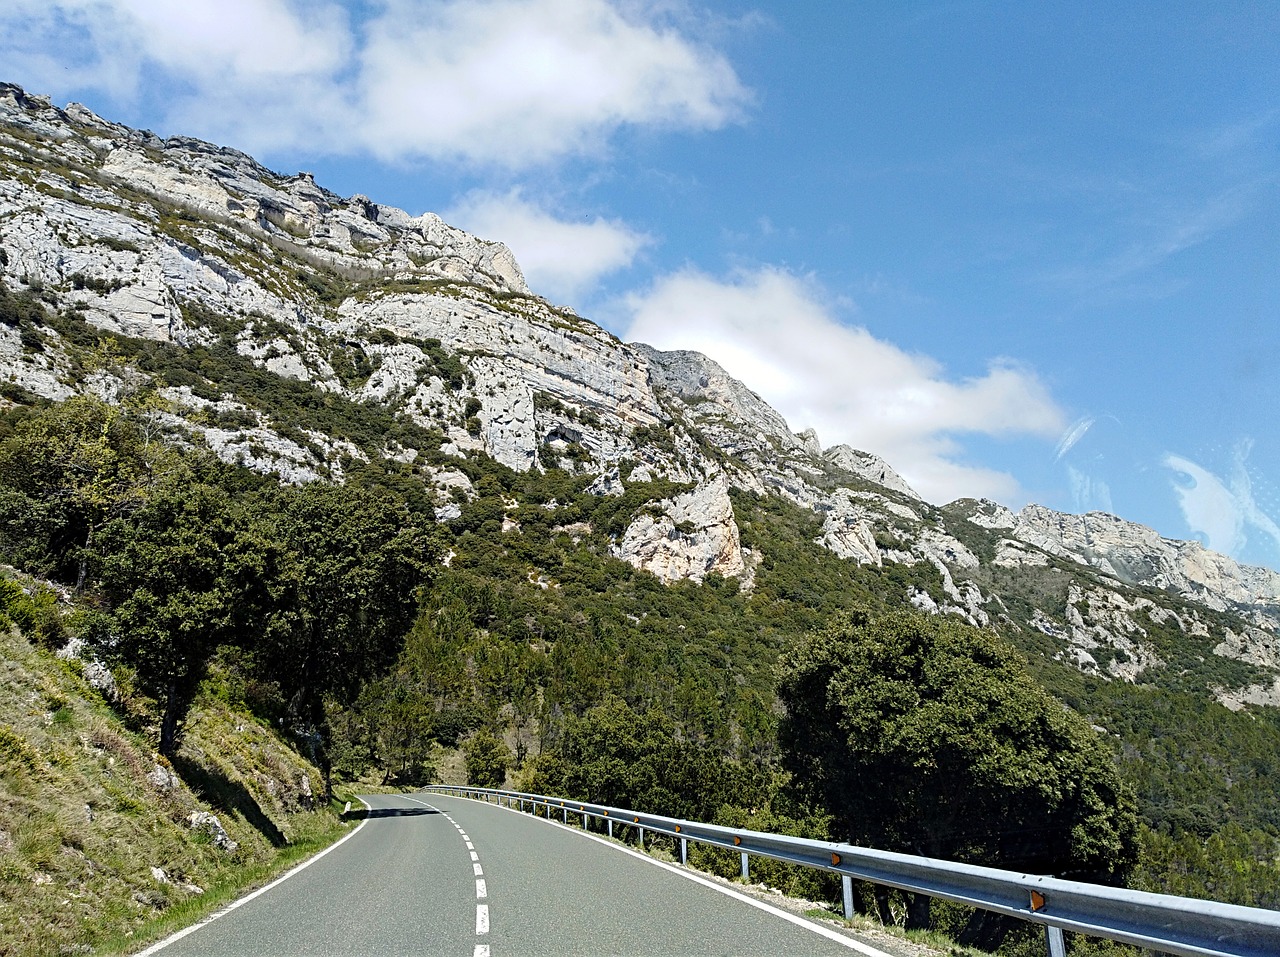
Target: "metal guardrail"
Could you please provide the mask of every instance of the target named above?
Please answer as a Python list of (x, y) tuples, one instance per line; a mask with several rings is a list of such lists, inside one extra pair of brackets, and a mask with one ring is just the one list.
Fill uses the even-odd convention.
[(1058, 879), (827, 842), (695, 822), (550, 796), (475, 787), (433, 786), (424, 790), (483, 800), (550, 816), (578, 817), (585, 829), (590, 818), (603, 823), (611, 837), (617, 824), (637, 828), (642, 846), (646, 831), (679, 840), (682, 863), (686, 861), (689, 840), (741, 853), (743, 878), (749, 876), (749, 856), (759, 856), (840, 874), (843, 879), (845, 916), (852, 917), (851, 881), (857, 879), (1000, 913), (1045, 926), (1050, 957), (1065, 957), (1064, 930), (1187, 957), (1280, 957), (1280, 912)]

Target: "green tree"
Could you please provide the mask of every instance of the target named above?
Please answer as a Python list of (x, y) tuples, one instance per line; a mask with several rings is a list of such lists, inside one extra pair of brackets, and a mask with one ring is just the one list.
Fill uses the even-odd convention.
[(750, 806), (767, 802), (767, 781), (764, 772), (730, 762), (712, 749), (687, 740), (671, 719), (655, 711), (637, 713), (621, 698), (610, 694), (604, 701), (567, 723), (555, 761), (548, 763), (540, 781), (554, 793), (606, 805), (634, 808), (648, 812), (709, 821), (726, 805)]
[(112, 607), (119, 627), (118, 639), (104, 651), (132, 666), (143, 689), (162, 704), (159, 752), (172, 758), (177, 748), (179, 728), (192, 702), (210, 657), (219, 645), (236, 641), (264, 612), (254, 545), (246, 535), (242, 517), (223, 490), (207, 485), (165, 487), (131, 517), (108, 522), (99, 535), (104, 555), (99, 572), (102, 592)]
[[(815, 633), (783, 657), (779, 693), (788, 713), (779, 728), (783, 759), (798, 785), (833, 815), (833, 831), (854, 842), (889, 850), (1094, 881), (1121, 881), (1136, 859), (1136, 803), (1118, 776), (1110, 756), (1088, 723), (1049, 695), (1026, 674), (1022, 658), (993, 635), (948, 617), (903, 611), (876, 617), (858, 611)], [(979, 911), (964, 933), (967, 942), (993, 946), (1004, 935), (1004, 923)], [(928, 898), (909, 901), (908, 925), (929, 925)]]
[(376, 766), (383, 772), (383, 785), (394, 782), (411, 785), (429, 784), (435, 777), (435, 739), (433, 733), (434, 702), (396, 674), (366, 684), (354, 705), (345, 709), (328, 699), (326, 722), (330, 734), (329, 751), (333, 767), (354, 778)]
[(39, 574), (47, 574), (84, 588), (96, 532), (111, 520), (140, 508), (153, 481), (175, 462), (174, 454), (155, 441), (121, 408), (82, 395), (23, 416), (0, 445), (0, 546), (9, 560)]
[(472, 734), (463, 744), (468, 783), (480, 787), (499, 788), (504, 784), (507, 769), (511, 766), (512, 753), (505, 743), (491, 731), (487, 729), (480, 729)]
[(283, 552), (275, 584), (275, 608), (259, 642), (258, 658), (267, 675), (281, 687), (294, 727), (315, 745), (315, 754), (329, 786), (329, 769), (325, 749), (325, 700), (331, 697), (339, 706), (350, 706), (368, 679), (391, 667), (417, 612), (420, 587), (428, 581), (428, 541), (400, 500), (387, 491), (315, 484), (299, 489), (283, 489), (267, 498), (260, 519), (260, 533)]

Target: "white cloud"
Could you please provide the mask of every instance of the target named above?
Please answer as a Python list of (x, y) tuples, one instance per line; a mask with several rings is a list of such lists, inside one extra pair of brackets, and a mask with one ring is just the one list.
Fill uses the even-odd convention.
[(652, 125), (702, 129), (719, 128), (738, 116), (746, 94), (727, 60), (663, 23), (653, 4), (627, 4), (624, 10), (603, 0), (496, 0), (425, 4), (396, 0), (368, 27), (368, 41), (362, 53), (362, 101), (370, 111), (367, 126), (372, 148), (383, 153), (481, 158), (513, 166), (596, 149), (610, 132), (624, 125)]
[(526, 199), (518, 189), (503, 194), (476, 190), (441, 215), (447, 220), (481, 237), (499, 239), (513, 251), (532, 290), (555, 301), (573, 304), (604, 275), (630, 265), (640, 250), (653, 241), (649, 235), (630, 229), (624, 222), (597, 217), (583, 222), (561, 220), (541, 206)]
[(286, 147), (373, 154), (385, 159), (436, 158), (522, 168), (600, 149), (623, 126), (715, 129), (738, 119), (749, 96), (726, 59), (673, 22), (658, 3), (599, 0), (387, 0), (353, 23), (361, 7), (283, 0), (12, 0), (0, 10), (0, 57), (33, 92), (86, 91), (145, 99), (177, 129), (255, 150)]
[(882, 455), (920, 494), (937, 503), (963, 496), (983, 496), (1009, 502), (1020, 495), (1016, 479), (1004, 473), (963, 463), (964, 449), (956, 437), (961, 434), (1058, 436), (1065, 424), (1062, 412), (1032, 372), (1006, 360), (993, 360), (984, 376), (958, 381), (948, 380), (940, 364), (926, 356), (914, 355), (871, 335), (866, 329), (840, 324), (809, 283), (783, 270), (763, 268), (721, 280), (690, 270), (660, 279), (648, 293), (630, 296), (624, 303), (632, 319), (625, 337), (664, 349), (692, 349), (710, 356), (777, 408), (794, 428), (815, 427), (825, 445), (844, 443)]

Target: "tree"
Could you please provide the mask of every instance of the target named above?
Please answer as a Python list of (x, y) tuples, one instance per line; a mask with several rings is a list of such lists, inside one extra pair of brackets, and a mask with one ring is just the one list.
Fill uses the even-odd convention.
[(368, 679), (390, 668), (417, 613), (420, 588), (428, 579), (427, 540), (399, 499), (387, 491), (315, 484), (299, 489), (283, 489), (268, 497), (261, 510), (260, 533), (282, 551), (278, 575), (273, 584), (275, 609), (259, 642), (260, 658), (268, 677), (280, 684), (294, 727), (315, 744), (315, 755), (329, 788), (329, 769), (325, 749), (325, 700), (330, 697), (340, 706), (350, 705)]
[(658, 814), (709, 821), (726, 805), (736, 804), (747, 807), (767, 801), (767, 777), (763, 772), (732, 763), (712, 749), (687, 740), (671, 719), (657, 712), (637, 713), (621, 698), (611, 695), (578, 718), (568, 720), (555, 761), (547, 764), (555, 773), (544, 773), (541, 780), (552, 792), (600, 804), (632, 808)]
[(34, 572), (74, 582), (78, 590), (84, 587), (96, 532), (108, 522), (140, 507), (152, 482), (174, 462), (174, 454), (159, 443), (153, 443), (124, 410), (91, 397), (79, 396), (24, 416), (0, 445), (0, 546), (10, 560)]
[(491, 731), (487, 729), (480, 729), (472, 734), (463, 744), (468, 783), (480, 787), (499, 788), (504, 784), (507, 770), (511, 763), (512, 755), (506, 744)]
[[(1137, 818), (1134, 799), (1123, 785), (1109, 755), (1088, 723), (1054, 699), (1029, 677), (1019, 656), (992, 634), (943, 616), (901, 611), (874, 618), (864, 611), (846, 616), (808, 638), (782, 658), (779, 694), (788, 712), (779, 729), (784, 761), (799, 786), (834, 816), (833, 828), (851, 841), (889, 850), (1094, 881), (1120, 881), (1136, 859)], [(989, 946), (1003, 936), (1004, 924), (995, 916), (978, 912), (965, 932), (966, 941)], [(929, 924), (928, 898), (909, 901), (909, 925)]]
[(330, 733), (329, 753), (333, 767), (354, 778), (360, 776), (373, 765), (383, 770), (383, 785), (393, 782), (416, 786), (431, 783), (436, 774), (435, 759), (436, 746), (433, 731), (434, 704), (432, 700), (397, 675), (366, 683), (354, 705), (349, 708), (339, 707), (330, 699), (327, 703), (326, 723)]
[(110, 522), (99, 532), (103, 551), (100, 572), (101, 587), (119, 625), (119, 641), (105, 651), (129, 664), (137, 673), (141, 687), (162, 704), (159, 752), (172, 758), (177, 749), (179, 727), (192, 702), (210, 657), (220, 644), (236, 641), (243, 629), (262, 613), (261, 602), (254, 597), (259, 579), (242, 519), (224, 491), (207, 485), (165, 487), (131, 517)]

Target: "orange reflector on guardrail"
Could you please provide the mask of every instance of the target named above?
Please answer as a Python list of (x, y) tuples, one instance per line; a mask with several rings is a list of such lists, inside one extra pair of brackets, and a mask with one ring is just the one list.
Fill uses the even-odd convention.
[(639, 822), (639, 818), (637, 817), (633, 817), (633, 822), (637, 823)]
[(1043, 909), (1047, 905), (1047, 900), (1043, 895), (1033, 889), (1030, 893), (1030, 904), (1032, 912), (1037, 912)]
[(736, 846), (741, 844), (741, 838), (737, 836), (736, 835), (733, 839), (735, 846)]
[(832, 865), (838, 865), (841, 863), (841, 859), (840, 855), (836, 853), (831, 854)]
[(675, 830), (677, 833), (681, 831), (681, 829), (680, 825), (675, 825)]
[(604, 816), (608, 816), (609, 814), (609, 813), (606, 809), (603, 813)]

